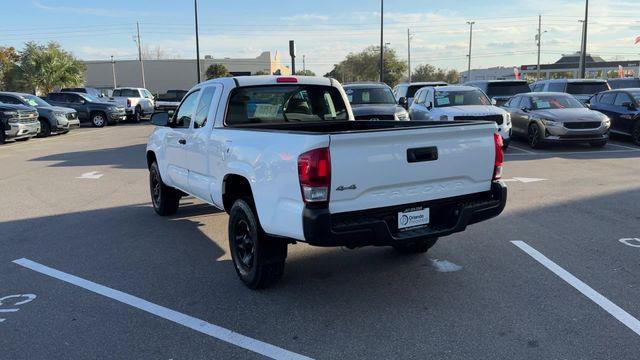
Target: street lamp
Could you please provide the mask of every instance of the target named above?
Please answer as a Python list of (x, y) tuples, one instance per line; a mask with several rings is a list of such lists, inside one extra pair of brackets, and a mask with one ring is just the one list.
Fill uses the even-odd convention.
[(472, 40), (473, 25), (475, 24), (475, 21), (468, 21), (466, 22), (470, 27), (469, 43), (468, 62), (468, 66), (467, 81), (471, 81), (471, 68)]

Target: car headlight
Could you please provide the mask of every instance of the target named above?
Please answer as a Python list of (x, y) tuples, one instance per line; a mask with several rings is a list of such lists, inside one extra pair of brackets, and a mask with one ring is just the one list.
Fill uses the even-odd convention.
[(19, 114), (15, 111), (3, 111), (3, 115), (7, 116), (8, 117), (14, 117), (18, 115)]
[(53, 116), (56, 117), (62, 117), (66, 118), (66, 113), (62, 112), (53, 112)]
[(504, 117), (504, 122), (508, 125), (512, 124), (511, 123), (511, 117), (510, 113), (505, 113), (503, 117)]
[(606, 116), (602, 122), (602, 125), (606, 127), (610, 127), (611, 123), (610, 118), (607, 117)]
[(448, 121), (448, 116), (446, 115), (441, 115), (439, 119), (441, 120), (439, 121)]
[(116, 112), (118, 110), (116, 106), (110, 106), (109, 108), (108, 106), (108, 111), (112, 112)]
[(561, 127), (563, 123), (555, 121), (551, 120), (543, 119), (541, 121), (545, 126), (550, 127)]
[(409, 120), (409, 115), (406, 111), (402, 110), (404, 111), (398, 112), (394, 114), (395, 120), (405, 121)]

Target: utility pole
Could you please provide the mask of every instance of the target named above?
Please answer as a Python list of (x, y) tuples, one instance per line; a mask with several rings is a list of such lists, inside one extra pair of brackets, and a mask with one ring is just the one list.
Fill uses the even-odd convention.
[(303, 74), (307, 75), (306, 74), (306, 55), (303, 54)]
[(467, 24), (470, 25), (469, 45), (468, 60), (468, 66), (467, 81), (471, 81), (471, 64), (472, 44), (472, 38), (473, 26), (475, 23), (475, 21), (467, 21)]
[(384, 11), (384, 0), (381, 0), (380, 24), (380, 82), (384, 82), (384, 74), (383, 76), (384, 70), (384, 34), (383, 29), (384, 19), (383, 15)]
[(408, 49), (407, 47), (408, 55), (408, 82), (411, 83), (411, 38), (410, 29), (407, 29), (407, 43)]
[(200, 64), (199, 47), (199, 43), (198, 22), (198, 11), (197, 0), (194, 0), (195, 25), (196, 48), (196, 54), (197, 76), (197, 83), (200, 83), (201, 79), (201, 69)]
[(115, 63), (114, 57), (112, 54), (111, 59), (112, 68), (113, 82), (113, 88), (115, 89), (117, 86), (116, 80)]
[(585, 0), (585, 16), (583, 22), (582, 44), (581, 45), (580, 69), (579, 78), (585, 78), (586, 72), (586, 63), (587, 41), (588, 17), (588, 7), (589, 1)]
[(540, 66), (541, 43), (541, 15), (539, 15), (538, 29), (538, 33), (536, 38), (537, 42), (537, 69), (536, 80), (540, 80), (541, 71)]
[(141, 48), (140, 32), (139, 27), (139, 22), (136, 22), (137, 30), (137, 42), (139, 55), (139, 59), (141, 71), (142, 85), (143, 88), (146, 88), (145, 76), (144, 69), (144, 65), (142, 57)]
[(290, 40), (289, 43), (289, 51), (291, 58), (291, 75), (295, 75), (296, 74), (295, 65), (296, 65), (295, 62), (296, 53), (295, 44), (294, 40)]

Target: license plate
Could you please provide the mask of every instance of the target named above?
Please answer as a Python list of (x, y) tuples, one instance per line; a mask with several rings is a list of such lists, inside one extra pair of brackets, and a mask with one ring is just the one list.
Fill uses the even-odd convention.
[(411, 209), (403, 211), (398, 213), (398, 229), (403, 230), (416, 227), (420, 227), (425, 226), (429, 224), (429, 207), (424, 209)]

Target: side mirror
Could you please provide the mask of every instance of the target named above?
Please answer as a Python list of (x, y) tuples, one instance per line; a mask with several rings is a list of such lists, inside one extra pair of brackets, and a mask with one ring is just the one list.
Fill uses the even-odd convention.
[(636, 110), (636, 106), (631, 102), (626, 102), (622, 103), (622, 106), (626, 107), (629, 110)]
[(86, 100), (82, 99), (81, 101), (80, 99), (80, 104), (84, 105), (85, 103), (86, 105)]
[(530, 110), (530, 109), (526, 107), (522, 107), (521, 110), (524, 112), (529, 112)]
[(400, 97), (398, 100), (398, 104), (406, 109), (408, 106), (408, 101), (406, 97)]
[(432, 102), (428, 102), (427, 104), (426, 102), (426, 107), (429, 111), (430, 110), (433, 108), (433, 104)]
[(498, 105), (497, 104), (497, 103), (496, 99), (492, 98), (491, 99), (491, 104), (494, 106)]
[(156, 112), (151, 115), (150, 121), (153, 125), (165, 127), (169, 125), (169, 114), (166, 112)]

